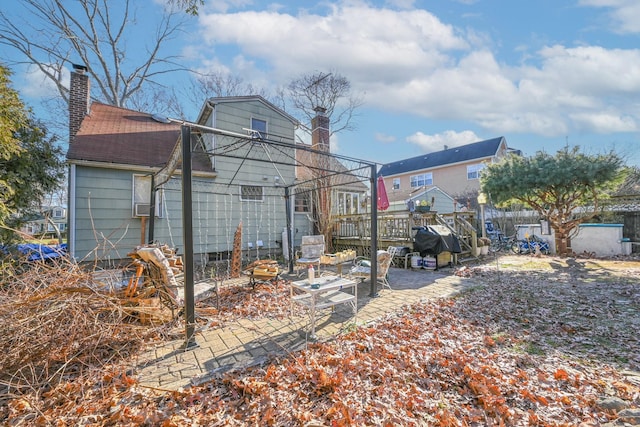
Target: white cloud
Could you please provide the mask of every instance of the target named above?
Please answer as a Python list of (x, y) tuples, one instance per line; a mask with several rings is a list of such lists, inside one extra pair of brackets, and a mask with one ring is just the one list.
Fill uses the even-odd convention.
[[(640, 49), (612, 49), (584, 44), (578, 48), (552, 44), (536, 52), (525, 51), (524, 65), (511, 65), (497, 59), (494, 44), (488, 35), (472, 29), (462, 30), (443, 22), (433, 14), (423, 9), (397, 10), (374, 7), (363, 1), (331, 3), (325, 14), (301, 11), (296, 15), (272, 11), (245, 11), (234, 13), (202, 14), (200, 18), (203, 56), (207, 56), (206, 44), (217, 53), (227, 49), (237, 49), (232, 60), (219, 61), (229, 64), (230, 71), (272, 87), (286, 84), (292, 77), (311, 72), (333, 69), (348, 77), (356, 93), (365, 93), (366, 107), (438, 120), (470, 121), (490, 134), (527, 133), (548, 136), (560, 136), (598, 129), (635, 129), (640, 113), (636, 100), (640, 87)], [(581, 6), (609, 7), (636, 16), (635, 0), (582, 0)], [(386, 3), (398, 7), (411, 7), (413, 1), (391, 0)], [(210, 55), (210, 61), (215, 63), (217, 55)]]
[(450, 130), (439, 134), (431, 135), (427, 135), (421, 132), (417, 132), (406, 138), (407, 141), (416, 145), (422, 148), (424, 152), (430, 152), (443, 150), (445, 146), (450, 148), (480, 141), (481, 140), (473, 131), (466, 131), (458, 132)]
[(588, 114), (572, 114), (571, 119), (577, 123), (580, 123), (582, 128), (588, 131), (601, 134), (623, 132), (636, 132), (640, 130), (637, 120), (629, 116), (621, 116), (617, 113), (609, 114), (605, 112), (598, 114), (594, 113)]
[(640, 3), (636, 0), (582, 0), (578, 3), (583, 6), (589, 6), (593, 7), (606, 8), (610, 9), (608, 15), (611, 20), (611, 29), (613, 32), (626, 33), (640, 33)]
[(375, 140), (386, 144), (390, 143), (395, 142), (397, 138), (395, 136), (386, 134), (385, 133), (377, 132), (374, 136)]
[(438, 67), (448, 60), (440, 51), (464, 49), (468, 47), (464, 39), (458, 36), (452, 27), (441, 22), (432, 14), (424, 10), (398, 11), (387, 9), (376, 9), (365, 5), (343, 6), (333, 5), (326, 16), (303, 12), (296, 16), (281, 13), (249, 11), (236, 13), (203, 15), (200, 19), (202, 36), (205, 42), (212, 45), (236, 44), (245, 55), (250, 55), (269, 64), (274, 74), (285, 81), (294, 76), (316, 70), (336, 68), (358, 85), (364, 87), (375, 82), (386, 84), (408, 79), (418, 70)]
[[(28, 97), (39, 98), (50, 98), (59, 96), (58, 90), (54, 83), (43, 74), (40, 69), (34, 66), (29, 66), (24, 76), (25, 84), (20, 90), (21, 94)], [(60, 80), (68, 85), (70, 73), (67, 69), (63, 69), (64, 76)]]

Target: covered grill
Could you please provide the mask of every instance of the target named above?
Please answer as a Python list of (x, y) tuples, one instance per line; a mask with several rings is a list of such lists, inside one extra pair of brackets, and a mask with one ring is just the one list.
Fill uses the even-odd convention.
[(436, 259), (436, 270), (438, 267), (438, 256), (444, 252), (455, 253), (461, 253), (461, 249), (458, 238), (446, 227), (442, 226), (430, 226), (426, 227), (414, 227), (415, 232), (413, 252), (419, 253), (421, 257), (432, 256)]

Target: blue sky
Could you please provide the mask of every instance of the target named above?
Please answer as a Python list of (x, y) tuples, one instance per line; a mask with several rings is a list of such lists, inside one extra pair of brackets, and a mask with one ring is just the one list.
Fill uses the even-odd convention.
[[(593, 153), (613, 149), (625, 157), (630, 165), (640, 165), (639, 142), (640, 120), (640, 3), (636, 0), (538, 0), (534, 1), (490, 0), (288, 1), (206, 0), (198, 18), (189, 18), (189, 29), (170, 45), (186, 64), (195, 69), (231, 73), (268, 90), (285, 84), (304, 73), (336, 71), (350, 79), (354, 92), (364, 96), (355, 131), (337, 135), (332, 142), (333, 150), (340, 154), (384, 163), (454, 146), (504, 135), (509, 146), (530, 155), (541, 149), (553, 153), (567, 144)], [(161, 9), (161, 0), (136, 0), (132, 2), (146, 12), (138, 14), (136, 42), (143, 40)], [(43, 89), (36, 85), (26, 86), (25, 73), (17, 68), (14, 83), (33, 105)], [(10, 54), (2, 47), (1, 56)]]

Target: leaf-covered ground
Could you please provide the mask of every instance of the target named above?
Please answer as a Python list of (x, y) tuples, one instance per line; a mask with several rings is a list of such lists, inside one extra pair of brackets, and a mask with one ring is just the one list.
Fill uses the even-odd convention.
[[(261, 366), (225, 374), (210, 383), (171, 393), (137, 386), (136, 378), (127, 376), (124, 365), (106, 366), (48, 389), (9, 397), (4, 414), (7, 425), (110, 425), (365, 426), (573, 426), (640, 425), (640, 381), (638, 333), (640, 318), (640, 289), (637, 262), (626, 263), (522, 257), (508, 258), (482, 266), (460, 269), (457, 274), (473, 276), (482, 285), (455, 298), (421, 303), (406, 307), (374, 324), (362, 326), (334, 341), (310, 345), (307, 350), (283, 357)], [(288, 306), (286, 298), (278, 299)]]

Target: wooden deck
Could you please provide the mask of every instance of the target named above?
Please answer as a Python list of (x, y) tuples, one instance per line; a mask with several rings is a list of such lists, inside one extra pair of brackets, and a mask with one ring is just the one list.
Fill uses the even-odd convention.
[[(474, 212), (457, 212), (445, 214), (440, 214), (436, 212), (414, 213), (406, 211), (378, 213), (378, 247), (382, 249), (391, 246), (405, 246), (413, 249), (414, 227), (429, 226), (440, 226), (445, 227), (458, 237), (462, 251), (461, 257), (470, 257), (476, 252), (477, 242), (477, 232), (474, 225), (476, 221)], [(358, 215), (347, 215), (337, 217), (332, 239), (333, 250), (338, 251), (349, 249), (355, 249), (358, 255), (370, 257), (371, 225), (369, 213)]]

